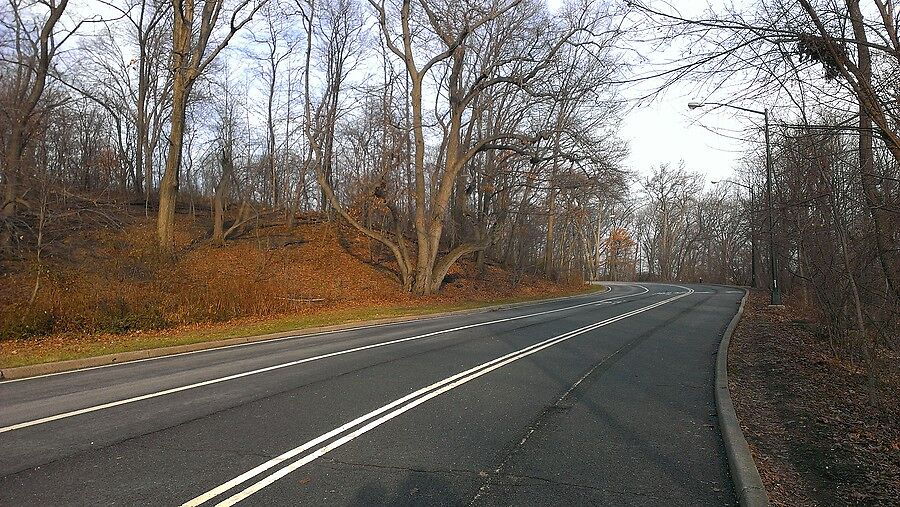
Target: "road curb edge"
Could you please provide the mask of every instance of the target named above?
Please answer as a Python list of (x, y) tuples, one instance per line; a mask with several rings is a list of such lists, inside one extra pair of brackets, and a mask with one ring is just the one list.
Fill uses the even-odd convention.
[(21, 379), (25, 378), (118, 364), (134, 361), (201, 351), (279, 339), (299, 338), (369, 327), (373, 326), (394, 324), (459, 315), (476, 314), (502, 310), (526, 307), (544, 303), (603, 293), (610, 289), (607, 285), (604, 290), (534, 300), (518, 303), (506, 303), (470, 309), (440, 312), (431, 314), (393, 317), (325, 326), (314, 327), (281, 332), (232, 338), (188, 344), (123, 352), (77, 359), (6, 368), (0, 368), (0, 381)]
[(718, 350), (716, 362), (715, 387), (715, 400), (719, 426), (723, 439), (732, 480), (740, 507), (768, 507), (769, 503), (766, 491), (737, 418), (728, 386), (728, 373), (727, 368), (730, 339), (743, 313), (749, 292), (744, 288), (744, 294), (737, 312), (726, 329)]

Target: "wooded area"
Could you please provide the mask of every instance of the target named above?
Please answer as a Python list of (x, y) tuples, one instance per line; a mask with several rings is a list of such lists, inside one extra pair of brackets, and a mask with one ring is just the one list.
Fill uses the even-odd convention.
[[(818, 310), (837, 348), (858, 351), (874, 364), (877, 347), (899, 347), (900, 326), (900, 47), (898, 13), (892, 0), (760, 0), (695, 19), (682, 18), (654, 2), (578, 0), (552, 8), (537, 0), (450, 1), (446, 0), (101, 0), (74, 5), (65, 0), (8, 0), (0, 11), (0, 108), (3, 190), (0, 238), (5, 272), (31, 272), (34, 300), (46, 271), (42, 251), (70, 231), (72, 212), (116, 225), (103, 204), (137, 209), (156, 219), (157, 247), (163, 256), (177, 257), (201, 242), (221, 245), (275, 224), (290, 228), (311, 217), (348, 226), (371, 240), (371, 257), (413, 295), (440, 292), (449, 270), (461, 259), (472, 259), (479, 271), (496, 264), (516, 276), (541, 274), (552, 279), (681, 280), (764, 286), (777, 278), (787, 295)], [(777, 109), (771, 115), (772, 193), (766, 193), (766, 156), (762, 118), (751, 118), (745, 136), (754, 143), (732, 180), (708, 187), (702, 174), (676, 162), (636, 173), (621, 165), (628, 148), (616, 135), (627, 104), (620, 95), (624, 84), (660, 81), (659, 94), (677, 83), (694, 82), (701, 99)], [(633, 52), (649, 43), (687, 48), (677, 60), (643, 66)], [(209, 224), (201, 237), (177, 238), (176, 215)], [(772, 253), (774, 277), (765, 258)]]

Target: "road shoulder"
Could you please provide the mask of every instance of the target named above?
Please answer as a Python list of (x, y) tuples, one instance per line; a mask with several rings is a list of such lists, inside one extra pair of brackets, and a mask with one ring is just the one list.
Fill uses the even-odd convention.
[(324, 326), (301, 328), (278, 332), (209, 340), (171, 346), (154, 347), (74, 359), (72, 360), (48, 362), (0, 369), (0, 380), (11, 380), (105, 366), (219, 348), (238, 346), (252, 343), (333, 333), (362, 328), (454, 316), (474, 314), (526, 307), (570, 299), (609, 291), (609, 286), (569, 295), (537, 299), (513, 303), (489, 304), (475, 308), (410, 315), (404, 315)]
[(728, 354), (732, 336), (742, 316), (748, 296), (746, 292), (735, 315), (726, 329), (717, 354), (715, 386), (715, 398), (720, 429), (723, 439), (735, 492), (742, 507), (763, 507), (769, 505), (765, 489), (738, 420), (729, 390), (728, 373)]

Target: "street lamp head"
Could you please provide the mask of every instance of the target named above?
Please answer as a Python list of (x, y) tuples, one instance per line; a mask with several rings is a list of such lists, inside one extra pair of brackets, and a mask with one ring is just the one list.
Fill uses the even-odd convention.
[(688, 104), (688, 108), (691, 109), (695, 109), (700, 108), (705, 106), (705, 104), (701, 102), (689, 102)]
[(710, 183), (714, 185), (718, 184), (721, 182), (718, 180), (711, 180)]

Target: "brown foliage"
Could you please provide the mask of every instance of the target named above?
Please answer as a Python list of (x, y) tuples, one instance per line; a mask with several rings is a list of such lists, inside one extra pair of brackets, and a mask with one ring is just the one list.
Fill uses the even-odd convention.
[[(879, 378), (879, 397), (877, 406), (869, 401), (867, 363), (859, 358), (837, 358), (814, 315), (793, 307), (777, 309), (767, 307), (767, 293), (753, 292), (733, 339), (729, 355), (729, 383), (741, 422), (772, 503), (781, 506), (830, 505), (895, 505), (900, 492), (900, 402), (895, 394), (900, 388), (900, 370), (888, 367)], [(883, 364), (897, 364), (896, 352), (881, 350)]]
[[(117, 217), (118, 228), (106, 222), (92, 222), (93, 226), (73, 227), (67, 235), (61, 232), (47, 248), (40, 268), (42, 281), (33, 305), (28, 304), (37, 270), (34, 261), (27, 259), (6, 262), (0, 292), (0, 338), (20, 338), (53, 334), (120, 333), (242, 318), (261, 318), (279, 315), (306, 315), (329, 310), (386, 306), (461, 302), (562, 291), (564, 287), (537, 279), (528, 279), (521, 285), (512, 284), (510, 275), (498, 268), (489, 266), (483, 279), (474, 279), (474, 266), (470, 260), (455, 267), (442, 294), (426, 298), (415, 298), (401, 288), (387, 269), (371, 256), (366, 240), (349, 230), (340, 231), (331, 223), (311, 223), (289, 230), (279, 225), (259, 229), (222, 247), (198, 239), (208, 235), (209, 221), (179, 214), (176, 230), (176, 244), (189, 246), (173, 258), (158, 252), (153, 234), (153, 221), (136, 210)], [(338, 239), (350, 233), (344, 242)]]

